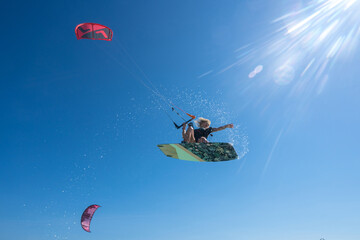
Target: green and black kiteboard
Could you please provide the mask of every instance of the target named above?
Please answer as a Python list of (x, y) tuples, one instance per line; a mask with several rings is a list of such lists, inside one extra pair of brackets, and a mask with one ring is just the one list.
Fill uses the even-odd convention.
[(163, 144), (157, 145), (160, 149), (166, 156), (178, 159), (191, 161), (206, 162), (216, 162), (227, 161), (231, 160), (238, 159), (238, 156), (232, 144), (226, 143), (215, 142), (213, 143), (191, 143), (169, 144)]

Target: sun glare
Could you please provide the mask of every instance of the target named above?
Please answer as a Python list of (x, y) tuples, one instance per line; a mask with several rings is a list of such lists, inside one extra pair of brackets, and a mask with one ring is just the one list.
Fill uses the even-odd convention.
[[(273, 72), (272, 76), (274, 82), (280, 85), (286, 85), (302, 78), (310, 78), (308, 82), (318, 86), (318, 88), (324, 88), (324, 84), (323, 79), (328, 77), (331, 69), (342, 55), (342, 59), (346, 59), (355, 50), (359, 43), (360, 33), (360, 0), (319, 0), (315, 1), (311, 1), (303, 8), (292, 11), (273, 21), (274, 23), (283, 25), (273, 33), (264, 42), (252, 47), (251, 49), (247, 48), (243, 51), (238, 51), (240, 60), (245, 58), (263, 62), (267, 69)], [(254, 72), (248, 76), (253, 78), (256, 74)], [(242, 53), (246, 50), (246, 54)]]

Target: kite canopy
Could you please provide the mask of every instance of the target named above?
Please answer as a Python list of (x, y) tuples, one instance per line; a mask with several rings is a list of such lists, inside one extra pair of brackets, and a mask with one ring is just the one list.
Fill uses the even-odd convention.
[(113, 33), (111, 29), (103, 25), (102, 25), (95, 23), (84, 23), (77, 25), (75, 29), (75, 33), (78, 40), (83, 39), (102, 40), (111, 41), (112, 39)]
[(85, 211), (83, 213), (81, 219), (81, 223), (82, 227), (85, 231), (90, 232), (90, 224), (93, 216), (95, 212), (100, 206), (98, 205), (92, 205), (88, 207), (87, 207)]

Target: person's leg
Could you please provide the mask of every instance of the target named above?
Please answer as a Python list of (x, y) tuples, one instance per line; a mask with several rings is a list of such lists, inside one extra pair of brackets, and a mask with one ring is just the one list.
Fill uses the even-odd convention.
[(205, 137), (201, 137), (198, 141), (198, 143), (209, 143), (209, 142)]
[(194, 130), (193, 127), (189, 126), (186, 132), (185, 131), (184, 127), (183, 130), (183, 135), (184, 141), (188, 143), (192, 143), (195, 142), (194, 134)]
[(189, 135), (189, 142), (191, 143), (195, 143), (196, 141), (195, 142), (194, 132), (194, 128), (191, 126), (188, 127)]
[(182, 136), (184, 141), (186, 142), (186, 124), (183, 124), (182, 127)]

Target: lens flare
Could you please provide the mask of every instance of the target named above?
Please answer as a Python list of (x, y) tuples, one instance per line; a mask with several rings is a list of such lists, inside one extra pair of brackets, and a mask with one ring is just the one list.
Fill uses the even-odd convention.
[[(276, 19), (272, 23), (275, 25), (280, 25), (280, 27), (267, 37), (265, 41), (261, 41), (257, 44), (250, 44), (237, 50), (238, 58), (237, 62), (221, 71), (226, 71), (238, 65), (251, 61), (262, 61), (267, 68), (267, 72), (272, 73), (272, 81), (279, 85), (290, 85), (300, 91), (314, 90), (315, 94), (321, 92), (327, 82), (331, 72), (331, 68), (342, 61), (340, 59), (345, 60), (349, 58), (359, 44), (360, 34), (360, 0), (318, 0), (311, 1), (304, 7), (288, 13)], [(252, 78), (256, 75), (256, 71), (248, 76)]]

